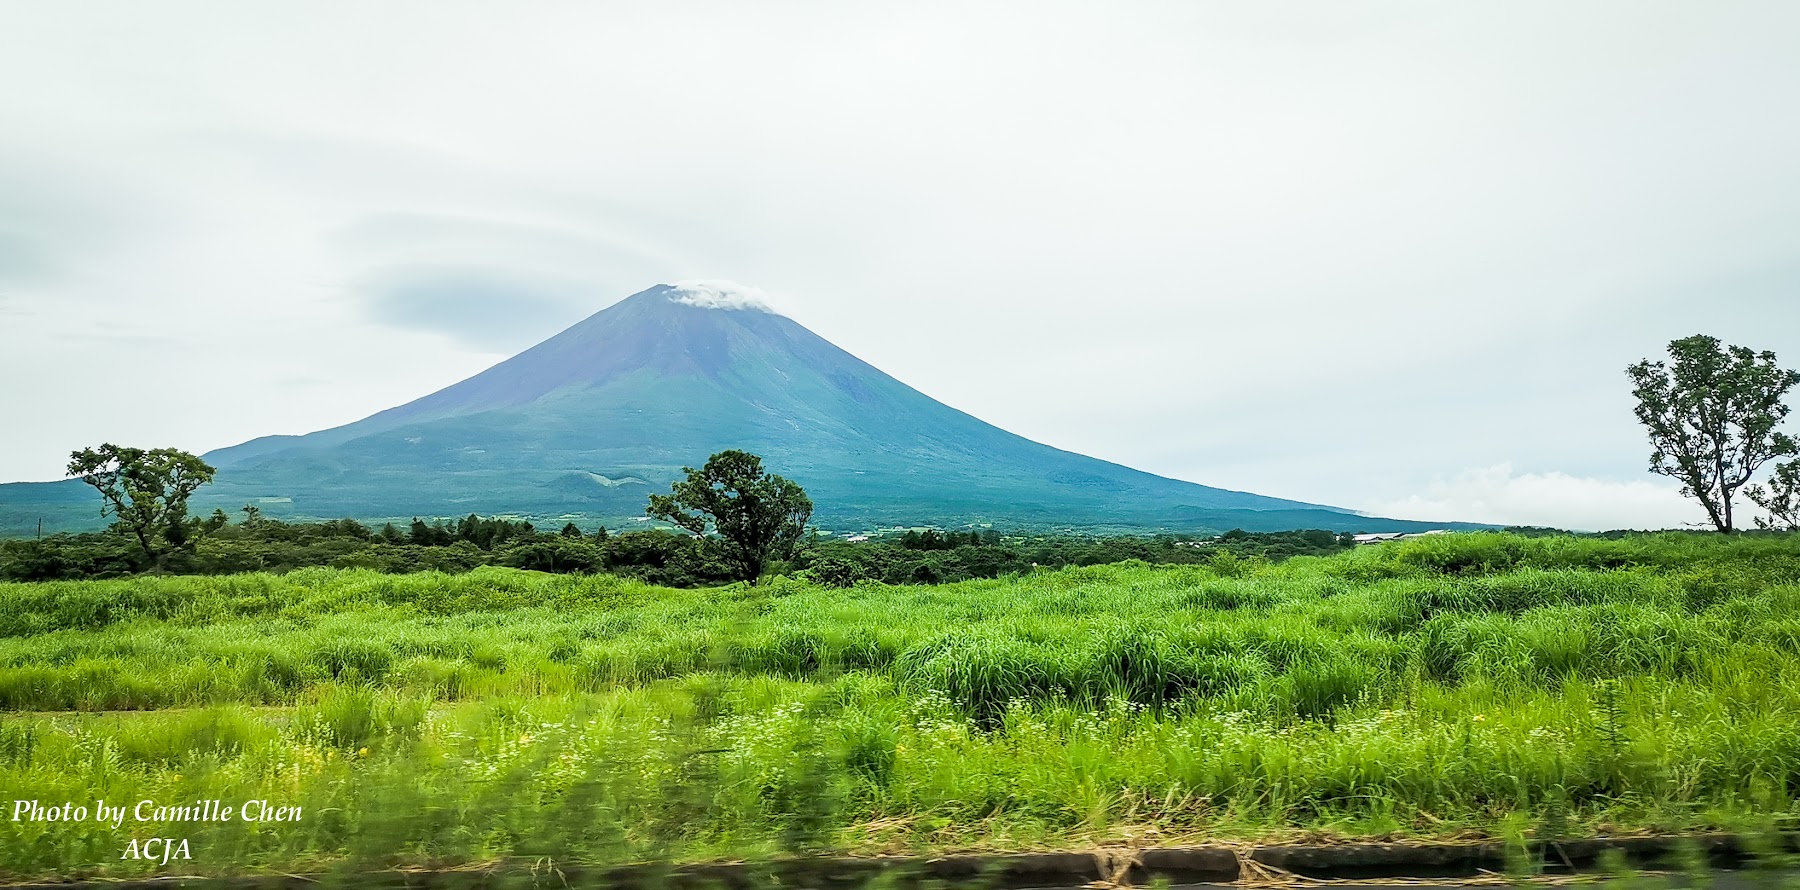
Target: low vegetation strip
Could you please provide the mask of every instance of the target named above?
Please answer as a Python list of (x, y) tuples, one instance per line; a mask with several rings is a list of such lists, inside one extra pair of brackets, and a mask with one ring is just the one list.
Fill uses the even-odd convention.
[[(316, 569), (273, 575), (0, 584), (0, 800), (269, 802), (306, 813), (293, 825), (234, 821), (136, 827), (139, 833), (188, 839), (196, 873), (451, 865), (525, 856), (572, 862), (697, 861), (805, 854), (1078, 849), (1103, 842), (1162, 843), (1292, 837), (1570, 837), (1619, 830), (1765, 829), (1800, 814), (1800, 537), (1662, 535), (1603, 540), (1480, 534), (1445, 535), (1274, 564), (1237, 558), (1188, 567), (1121, 563), (935, 586), (820, 587), (799, 580), (681, 591), (608, 576), (557, 576), (491, 567), (458, 576)], [(168, 866), (120, 857), (132, 826), (0, 820), (0, 872), (15, 879), (77, 874), (128, 878)]]
[[(1422, 842), (1401, 843), (1165, 846), (1145, 848), (1113, 844), (1084, 851), (914, 856), (801, 856), (760, 861), (689, 864), (641, 863), (596, 866), (515, 859), (462, 868), (438, 869), (404, 868), (373, 871), (178, 879), (181, 886), (205, 890), (283, 890), (336, 887), (463, 890), (556, 885), (655, 890), (828, 886), (841, 887), (956, 887), (1007, 890), (1022, 888), (1219, 884), (1244, 881), (1269, 884), (1306, 880), (1363, 881), (1365, 887), (1457, 878), (1564, 878), (1575, 875), (1628, 878), (1640, 869), (1701, 879), (1720, 869), (1756, 868), (1766, 883), (1790, 865), (1797, 838), (1791, 834), (1640, 836), (1518, 843)], [(73, 890), (84, 887), (117, 890), (155, 890), (172, 886), (167, 879), (4, 885), (21, 890)], [(1642, 885), (1639, 881), (1608, 886)]]

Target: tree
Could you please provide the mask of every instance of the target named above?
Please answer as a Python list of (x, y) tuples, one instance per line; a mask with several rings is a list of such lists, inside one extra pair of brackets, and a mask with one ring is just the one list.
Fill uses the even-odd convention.
[(518, 545), (506, 551), (501, 561), (505, 564), (516, 568), (555, 573), (586, 573), (594, 571), (601, 563), (602, 556), (598, 548), (583, 539), (558, 536)]
[(1769, 518), (1757, 517), (1756, 522), (1759, 527), (1768, 530), (1779, 530), (1800, 531), (1800, 461), (1789, 461), (1775, 467), (1767, 486), (1753, 485), (1747, 487), (1745, 493), (1751, 500), (1770, 514)]
[(146, 563), (160, 572), (169, 553), (191, 548), (195, 540), (218, 526), (187, 516), (187, 502), (195, 490), (212, 480), (215, 469), (191, 453), (169, 448), (146, 450), (105, 444), (96, 449), (88, 448), (73, 452), (66, 472), (97, 489), (103, 498), (102, 516), (116, 516), (115, 528), (135, 539)]
[(765, 472), (758, 456), (738, 450), (728, 450), (712, 455), (702, 469), (683, 467), (686, 478), (673, 484), (670, 495), (650, 495), (647, 516), (668, 520), (702, 538), (714, 533), (724, 561), (733, 569), (735, 578), (754, 582), (771, 560), (790, 556), (814, 507), (799, 485), (780, 476)]
[(1800, 373), (1778, 367), (1774, 353), (1724, 345), (1714, 337), (1697, 335), (1669, 343), (1670, 363), (1643, 361), (1626, 368), (1638, 402), (1635, 414), (1647, 429), (1653, 448), (1649, 470), (1683, 483), (1682, 494), (1699, 500), (1716, 530), (1728, 534), (1734, 532), (1733, 497), (1765, 461), (1797, 452), (1793, 438), (1775, 430), (1790, 410), (1781, 400), (1800, 380)]
[(456, 533), (457, 539), (473, 543), (486, 548), (492, 541), (492, 530), (484, 527), (480, 517), (472, 513), (459, 521)]

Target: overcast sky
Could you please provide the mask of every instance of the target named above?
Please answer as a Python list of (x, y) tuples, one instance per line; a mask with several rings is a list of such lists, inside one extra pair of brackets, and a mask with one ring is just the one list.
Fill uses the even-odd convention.
[(1729, 2), (780, 4), (0, 2), (0, 480), (57, 479), (71, 449), (108, 441), (204, 451), (269, 433), (302, 433), (347, 422), (453, 383), (648, 285), (683, 279), (729, 279), (760, 288), (789, 316), (928, 395), (1033, 439), (1181, 479), (1393, 515), (1592, 528), (1666, 526), (1704, 518), (1647, 465), (1622, 368), (1700, 331), (1800, 360), (1800, 3)]

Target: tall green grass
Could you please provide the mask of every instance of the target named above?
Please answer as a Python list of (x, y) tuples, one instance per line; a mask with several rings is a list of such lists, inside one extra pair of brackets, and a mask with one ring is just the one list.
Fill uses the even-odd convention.
[[(1800, 538), (1663, 535), (1613, 541), (1446, 535), (1319, 558), (1177, 567), (1124, 563), (941, 586), (820, 588), (788, 580), (703, 591), (664, 590), (626, 581), (485, 569), (466, 575), (383, 576), (358, 571), (0, 586), (0, 799), (266, 798), (311, 806), (318, 817), (282, 830), (231, 825), (194, 829), (212, 852), (196, 869), (473, 862), (499, 856), (593, 859), (745, 857), (823, 848), (864, 851), (1071, 846), (1118, 838), (1266, 837), (1302, 831), (1365, 835), (1495, 832), (1542, 824), (1557, 831), (1731, 827), (1800, 816)], [(0, 873), (139, 873), (112, 829), (0, 822)]]

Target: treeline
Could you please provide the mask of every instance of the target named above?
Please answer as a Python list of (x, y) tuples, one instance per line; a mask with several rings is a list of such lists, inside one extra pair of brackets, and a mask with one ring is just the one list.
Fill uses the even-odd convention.
[(858, 542), (814, 538), (798, 551), (792, 567), (801, 576), (828, 586), (849, 586), (866, 579), (890, 584), (941, 583), (1027, 572), (1034, 568), (1097, 565), (1137, 560), (1149, 563), (1233, 565), (1258, 559), (1279, 560), (1298, 555), (1327, 555), (1353, 546), (1351, 538), (1320, 530), (1255, 533), (1233, 530), (1214, 540), (1202, 542), (1175, 539), (1171, 536), (1141, 537), (1032, 536), (1004, 537), (992, 531), (940, 532), (927, 530), (892, 538)]
[[(371, 527), (350, 519), (298, 524), (265, 518), (252, 508), (241, 523), (226, 524), (216, 515), (213, 531), (165, 559), (161, 570), (174, 574), (227, 574), (258, 571), (281, 572), (311, 566), (372, 569), (393, 574), (422, 571), (463, 572), (488, 564), (557, 573), (612, 573), (674, 588), (726, 584), (733, 572), (714, 539), (658, 529), (611, 532), (602, 527), (589, 532), (570, 523), (555, 531), (540, 530), (528, 521), (470, 515), (460, 520)], [(1028, 572), (1035, 568), (1122, 562), (1233, 564), (1237, 561), (1329, 554), (1352, 546), (1349, 537), (1318, 530), (1267, 533), (1229, 532), (1211, 541), (1184, 541), (1171, 537), (1004, 536), (993, 530), (947, 531), (925, 530), (855, 542), (819, 535), (803, 540), (790, 560), (769, 565), (768, 573), (796, 575), (825, 585), (848, 586), (864, 580), (893, 584), (942, 583)], [(0, 580), (31, 581), (117, 577), (139, 574), (152, 568), (128, 536), (110, 531), (0, 542)]]

